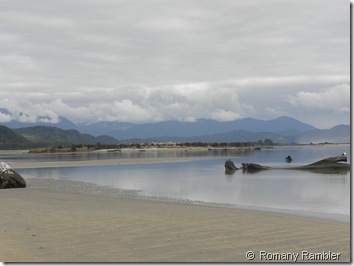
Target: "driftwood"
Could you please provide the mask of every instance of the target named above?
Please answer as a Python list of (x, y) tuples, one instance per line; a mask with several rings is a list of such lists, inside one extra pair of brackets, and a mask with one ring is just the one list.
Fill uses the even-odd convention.
[(12, 168), (7, 164), (4, 162), (0, 162), (0, 189), (15, 188), (24, 188), (26, 187), (26, 183), (25, 181), (20, 174), (19, 174)]
[(305, 170), (318, 172), (325, 173), (331, 173), (341, 171), (350, 171), (351, 167), (350, 164), (342, 163), (343, 162), (347, 162), (347, 157), (344, 155), (340, 156), (327, 158), (308, 165), (303, 166), (285, 167), (279, 168), (281, 167), (271, 167), (258, 164), (250, 163), (242, 163), (242, 168), (233, 167), (235, 168), (229, 167), (235, 164), (229, 159), (225, 163), (225, 174), (233, 174), (236, 170), (241, 169), (246, 172), (256, 172), (264, 170)]

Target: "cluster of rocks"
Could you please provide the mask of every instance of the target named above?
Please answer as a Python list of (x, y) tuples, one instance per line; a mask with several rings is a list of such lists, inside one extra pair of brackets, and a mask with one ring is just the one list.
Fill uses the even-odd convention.
[(26, 183), (22, 176), (15, 171), (14, 169), (4, 162), (0, 162), (0, 189), (15, 188), (24, 188), (26, 187)]

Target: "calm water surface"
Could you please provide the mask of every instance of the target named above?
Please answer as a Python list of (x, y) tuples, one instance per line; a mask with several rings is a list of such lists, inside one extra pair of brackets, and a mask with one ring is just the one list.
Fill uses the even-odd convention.
[[(243, 162), (252, 162), (266, 165), (283, 167), (308, 164), (325, 158), (339, 155), (346, 152), (350, 162), (350, 145), (326, 145), (324, 146), (310, 146), (282, 147), (266, 150), (247, 152), (223, 151), (197, 152), (139, 152), (133, 153), (71, 154), (33, 155), (29, 154), (21, 155), (0, 154), (0, 160), (8, 163), (21, 161), (80, 160), (147, 157), (167, 157), (200, 156), (200, 160), (190, 162), (94, 166), (23, 169), (17, 170), (25, 179), (32, 178), (70, 180), (90, 182), (97, 184), (125, 189), (139, 190), (141, 196), (149, 196), (219, 204), (226, 206), (263, 210), (311, 216), (340, 221), (349, 222), (350, 218), (350, 172), (321, 174), (305, 171), (283, 170), (270, 170), (251, 174), (237, 171), (232, 175), (224, 175), (224, 163), (226, 159), (232, 159), (237, 167)], [(288, 154), (292, 156), (294, 160), (291, 164), (285, 163), (285, 158)]]

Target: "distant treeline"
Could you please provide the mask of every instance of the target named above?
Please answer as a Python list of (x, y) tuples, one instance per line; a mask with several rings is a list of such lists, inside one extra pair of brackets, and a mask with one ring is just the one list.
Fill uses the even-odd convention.
[(134, 143), (128, 144), (104, 144), (98, 143), (94, 145), (90, 144), (84, 144), (60, 145), (47, 147), (35, 148), (30, 150), (31, 153), (58, 152), (79, 152), (92, 151), (104, 149), (112, 150), (129, 149), (137, 149), (160, 148), (170, 148), (177, 147), (175, 148), (190, 147), (208, 147), (212, 148), (243, 147), (253, 147), (257, 145), (256, 143), (252, 142), (243, 142), (221, 143), (212, 143), (196, 142), (174, 143), (170, 142), (168, 143), (142, 143), (138, 144)]

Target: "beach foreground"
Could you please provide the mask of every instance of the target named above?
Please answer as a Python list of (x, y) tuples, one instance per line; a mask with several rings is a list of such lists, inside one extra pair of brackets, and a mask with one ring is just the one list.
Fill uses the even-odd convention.
[(28, 187), (24, 189), (15, 189), (1, 190), (0, 197), (1, 202), (0, 209), (1, 216), (0, 223), (2, 230), (0, 241), (0, 260), (4, 262), (242, 262), (249, 261), (246, 254), (255, 261), (299, 261), (312, 262), (322, 260), (336, 262), (350, 262), (350, 225), (322, 220), (256, 211), (182, 203), (165, 202), (137, 199), (127, 196), (106, 197), (98, 194), (75, 192), (75, 186), (83, 186), (80, 182), (72, 182), (73, 190), (57, 188), (64, 183), (56, 180), (28, 180)]

